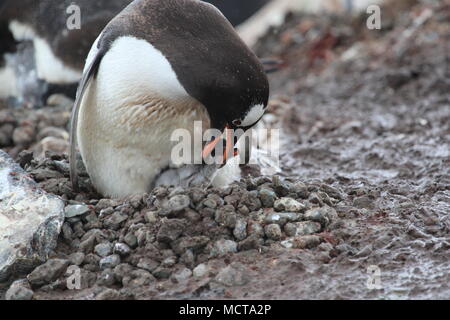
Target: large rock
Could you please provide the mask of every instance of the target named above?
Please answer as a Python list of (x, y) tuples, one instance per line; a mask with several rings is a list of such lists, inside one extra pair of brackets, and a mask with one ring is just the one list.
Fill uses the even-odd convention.
[(0, 150), (0, 282), (4, 281), (12, 275), (30, 272), (35, 266), (47, 260), (49, 252), (56, 246), (57, 238), (64, 220), (64, 202), (59, 198), (44, 191), (4, 152)]

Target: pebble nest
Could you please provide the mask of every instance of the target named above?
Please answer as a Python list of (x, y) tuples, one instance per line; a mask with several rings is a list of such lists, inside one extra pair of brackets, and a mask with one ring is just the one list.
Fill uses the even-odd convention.
[(208, 272), (210, 260), (249, 250), (257, 250), (262, 254), (272, 246), (299, 249), (311, 249), (321, 246), (327, 249), (324, 260), (330, 260), (333, 253), (332, 247), (327, 241), (326, 232), (337, 227), (338, 214), (333, 207), (343, 198), (341, 191), (325, 184), (314, 184), (281, 178), (280, 176), (247, 178), (221, 189), (158, 187), (148, 194), (134, 196), (123, 200), (103, 199), (93, 191), (86, 173), (82, 171), (82, 193), (74, 193), (70, 185), (68, 160), (65, 156), (47, 153), (47, 158), (36, 160), (30, 151), (23, 151), (19, 156), (19, 162), (44, 190), (60, 196), (66, 200), (65, 219), (57, 248), (48, 261), (26, 276), (28, 281), (16, 283), (8, 290), (10, 297), (20, 291), (25, 298), (31, 290), (43, 292), (55, 290), (65, 291), (72, 270), (79, 270), (81, 277), (81, 289), (93, 288), (97, 298), (136, 298), (136, 288), (143, 290), (146, 286), (165, 281), (180, 282), (192, 277), (205, 277), (216, 282), (233, 285), (239, 270), (228, 266), (217, 272)]

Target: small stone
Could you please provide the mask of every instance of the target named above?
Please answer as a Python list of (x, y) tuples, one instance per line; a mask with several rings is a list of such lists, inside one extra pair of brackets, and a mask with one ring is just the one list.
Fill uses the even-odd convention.
[(242, 195), (240, 203), (244, 205), (251, 211), (256, 211), (262, 208), (262, 203), (258, 196), (258, 192), (256, 191), (250, 191), (252, 192), (247, 192)]
[(272, 178), (272, 183), (274, 187), (275, 191), (278, 195), (282, 197), (283, 197), (290, 193), (289, 192), (290, 187), (286, 182), (282, 180), (280, 176), (274, 175)]
[(234, 210), (234, 207), (230, 205), (226, 205), (216, 210), (215, 217), (216, 222), (220, 224), (230, 228), (234, 228), (236, 224), (237, 218), (236, 214)]
[(161, 266), (170, 268), (174, 266), (176, 264), (177, 260), (176, 256), (171, 256), (169, 257), (168, 257), (161, 262)]
[(246, 284), (250, 281), (250, 277), (244, 269), (243, 267), (234, 267), (230, 265), (220, 270), (220, 271), (215, 278), (215, 281), (220, 284), (230, 287), (235, 286), (242, 286)]
[(374, 202), (370, 197), (366, 196), (362, 196), (362, 197), (355, 198), (353, 201), (353, 206), (358, 208), (373, 209), (374, 207)]
[(187, 268), (183, 268), (172, 275), (172, 279), (173, 279), (177, 282), (181, 282), (186, 280), (190, 278), (192, 276), (192, 272), (191, 270)]
[(276, 241), (281, 239), (282, 238), (282, 234), (280, 226), (277, 224), (269, 224), (271, 225), (267, 225), (264, 229), (266, 235), (269, 239), (276, 240)]
[(253, 236), (260, 237), (260, 238), (264, 236), (264, 230), (262, 226), (258, 223), (253, 221), (249, 223), (247, 228), (248, 234)]
[(157, 234), (157, 239), (160, 243), (161, 242), (169, 243), (175, 240), (181, 235), (185, 228), (185, 220), (181, 219), (171, 219), (165, 221), (160, 228)]
[(157, 216), (157, 212), (155, 211), (148, 211), (144, 213), (144, 218), (147, 223), (151, 224), (155, 224), (158, 220)]
[(278, 212), (276, 213), (270, 213), (265, 217), (264, 222), (268, 224), (278, 224), (281, 226), (285, 225), (288, 222), (294, 222), (298, 220), (299, 220), (299, 216), (297, 213), (291, 212)]
[(259, 191), (259, 198), (261, 199), (262, 205), (266, 208), (270, 208), (274, 206), (275, 201), (277, 197), (275, 192), (264, 188)]
[(329, 225), (331, 221), (337, 217), (337, 215), (336, 211), (332, 208), (327, 206), (322, 206), (324, 207), (316, 208), (307, 211), (304, 215), (304, 219), (316, 222), (318, 222), (323, 226), (321, 227), (325, 227)]
[(93, 251), (96, 240), (96, 237), (93, 235), (81, 242), (79, 247), (82, 252), (86, 254), (87, 254)]
[(306, 199), (309, 197), (309, 193), (308, 188), (303, 182), (297, 182), (293, 184), (291, 188), (291, 192), (295, 193), (299, 198)]
[(237, 251), (237, 243), (231, 240), (226, 240), (222, 239), (215, 242), (210, 252), (210, 256), (213, 257), (221, 257), (226, 255), (229, 253), (236, 253)]
[(131, 248), (126, 244), (125, 243), (121, 243), (119, 242), (114, 245), (113, 253), (120, 255), (122, 257), (128, 256), (131, 252)]
[(12, 284), (7, 291), (5, 295), (5, 299), (8, 300), (32, 300), (34, 293), (31, 289), (30, 285), (26, 279), (22, 279), (24, 280), (18, 280), (12, 283)]
[(309, 221), (302, 221), (304, 222), (299, 222), (295, 224), (296, 228), (296, 236), (310, 235), (311, 234), (317, 233), (321, 231), (321, 224), (317, 222)]
[(297, 229), (296, 225), (293, 223), (286, 223), (284, 227), (284, 231), (288, 237), (292, 237), (296, 235)]
[(120, 261), (120, 256), (116, 254), (115, 254), (108, 256), (101, 259), (99, 263), (101, 269), (112, 268), (113, 268), (120, 264), (121, 260)]
[(124, 286), (128, 286), (132, 288), (139, 288), (149, 284), (155, 281), (155, 277), (150, 273), (144, 270), (139, 269), (133, 271), (128, 275), (124, 276), (122, 282)]
[(193, 272), (193, 276), (197, 278), (203, 277), (203, 276), (207, 274), (208, 270), (207, 266), (204, 264), (199, 264), (198, 266), (194, 268)]
[(181, 263), (191, 268), (194, 266), (195, 262), (195, 257), (192, 251), (193, 250), (187, 250), (181, 255), (180, 259), (180, 263)]
[(308, 249), (313, 248), (319, 245), (321, 241), (320, 237), (313, 235), (305, 235), (307, 236), (303, 236), (295, 237), (293, 240), (293, 248), (300, 249)]
[(262, 238), (256, 235), (251, 235), (244, 240), (240, 242), (239, 241), (238, 247), (239, 251), (245, 251), (255, 249), (259, 249), (263, 242)]
[(105, 257), (111, 254), (113, 249), (113, 247), (111, 243), (107, 242), (103, 243), (101, 243), (95, 246), (94, 251), (97, 255), (101, 257)]
[(158, 268), (160, 264), (160, 263), (150, 258), (141, 258), (138, 263), (137, 266), (139, 268), (152, 272)]
[(206, 207), (213, 209), (217, 208), (217, 204), (215, 200), (210, 198), (203, 200), (203, 205)]
[(130, 248), (134, 249), (137, 248), (138, 244), (138, 242), (137, 238), (134, 234), (130, 233), (129, 233), (124, 237), (124, 241)]
[(300, 212), (305, 210), (306, 207), (301, 203), (297, 201), (294, 199), (285, 197), (275, 201), (274, 206), (275, 210), (280, 211)]
[(126, 263), (122, 263), (118, 265), (113, 269), (113, 273), (116, 280), (121, 284), (124, 277), (129, 275), (133, 270), (133, 267), (130, 265)]
[(329, 243), (328, 242), (325, 242), (321, 243), (318, 247), (318, 249), (322, 251), (329, 252), (333, 250), (333, 246)]
[(102, 286), (112, 286), (116, 281), (114, 274), (114, 273), (111, 268), (106, 268), (108, 269), (103, 270), (97, 279), (97, 283)]
[(172, 270), (169, 268), (158, 267), (157, 269), (152, 272), (153, 276), (158, 279), (166, 279), (170, 278), (171, 274), (172, 274)]
[(69, 262), (73, 265), (80, 266), (83, 262), (85, 258), (85, 254), (82, 252), (76, 252), (72, 254), (68, 257)]
[(109, 288), (99, 293), (95, 298), (97, 300), (102, 300), (106, 301), (111, 300), (116, 300), (119, 298), (120, 294), (117, 290), (111, 289)]
[(280, 244), (284, 247), (288, 249), (294, 248), (293, 247), (293, 239), (286, 239), (288, 240), (281, 241)]
[(247, 236), (247, 222), (243, 219), (238, 219), (236, 222), (233, 232), (234, 237), (239, 241), (244, 240)]
[(33, 287), (38, 287), (50, 283), (54, 281), (62, 275), (66, 270), (69, 264), (69, 260), (59, 259), (51, 259), (34, 269), (27, 277), (28, 280)]
[(128, 215), (124, 214), (126, 213), (119, 212), (115, 212), (106, 218), (103, 222), (104, 227), (110, 229), (114, 230), (118, 230), (123, 222), (124, 222), (128, 219)]
[(208, 243), (210, 239), (208, 237), (204, 236), (195, 236), (193, 237), (183, 237), (178, 239), (171, 244), (174, 251), (178, 254), (183, 254), (186, 250), (190, 249), (194, 251), (194, 252), (199, 250), (205, 247)]
[(65, 216), (66, 218), (70, 218), (78, 216), (80, 216), (89, 212), (90, 210), (88, 206), (86, 205), (80, 204), (76, 204), (78, 205), (70, 205), (66, 206), (65, 211)]
[(179, 213), (190, 206), (190, 201), (191, 203), (189, 196), (185, 195), (176, 195), (172, 197), (171, 197), (168, 202), (164, 205), (163, 210), (163, 212), (160, 212), (160, 215), (171, 215)]

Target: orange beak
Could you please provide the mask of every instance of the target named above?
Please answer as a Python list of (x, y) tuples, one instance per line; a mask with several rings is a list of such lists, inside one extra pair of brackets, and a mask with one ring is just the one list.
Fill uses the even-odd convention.
[[(229, 127), (227, 124), (224, 131), (225, 137), (225, 147), (223, 155), (223, 166), (228, 160), (228, 159), (233, 157), (237, 155), (237, 151), (234, 151), (234, 139), (233, 132)], [(202, 152), (202, 157), (203, 159), (209, 156), (215, 148), (216, 146), (222, 138), (222, 136), (218, 136), (220, 137), (216, 137), (212, 142), (207, 143)]]

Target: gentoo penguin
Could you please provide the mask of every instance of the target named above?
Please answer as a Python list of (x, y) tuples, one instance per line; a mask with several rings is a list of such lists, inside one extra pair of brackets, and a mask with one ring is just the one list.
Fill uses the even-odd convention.
[[(223, 131), (234, 129), (248, 130), (262, 118), (268, 102), (269, 84), (263, 66), (255, 55), (240, 38), (231, 24), (215, 6), (198, 0), (135, 0), (108, 24), (94, 43), (88, 56), (72, 113), (71, 130), (71, 151), (70, 158), (72, 183), (76, 186), (77, 182), (75, 158), (75, 145), (77, 140), (83, 161), (93, 184), (99, 192), (106, 196), (121, 197), (148, 192), (157, 177), (172, 166), (171, 153), (174, 144), (169, 140), (175, 129), (184, 129), (194, 134), (194, 121), (201, 121), (204, 128), (213, 128)], [(227, 133), (226, 146), (235, 143)], [(215, 140), (205, 146), (204, 152), (219, 140)]]
[[(15, 46), (15, 41), (30, 41), (34, 46), (35, 62), (29, 62), (35, 65), (35, 72), (39, 80), (46, 82), (45, 90), (37, 80), (33, 101), (40, 97), (40, 104), (44, 103), (48, 96), (54, 93), (63, 93), (70, 97), (75, 98), (76, 89), (81, 78), (85, 59), (91, 47), (97, 36), (110, 20), (128, 5), (133, 0), (79, 0), (75, 2), (71, 0), (0, 0), (0, 32), (2, 39), (0, 46), (0, 79), (9, 86), (0, 88), (0, 97), (5, 97), (9, 95), (21, 96), (22, 100), (29, 100), (29, 96), (22, 92), (23, 82), (33, 84), (34, 70), (29, 70), (29, 74), (23, 75), (18, 75), (13, 72), (16, 67), (13, 63), (21, 58), (12, 56), (8, 68), (4, 62), (2, 70), (2, 61), (3, 53), (11, 53), (11, 46)], [(219, 8), (234, 25), (240, 24), (263, 6), (269, 0), (226, 0), (207, 0)], [(78, 7), (81, 20), (80, 29), (68, 29), (67, 24), (76, 13), (74, 5)], [(3, 36), (10, 28), (13, 35)], [(16, 46), (14, 50), (21, 56), (25, 55), (18, 50)]]
[[(85, 59), (93, 42), (99, 33), (113, 17), (133, 0), (79, 0), (75, 2), (71, 0), (19, 0), (2, 0), (0, 16), (0, 33), (6, 33), (5, 26), (7, 26), (15, 42), (29, 42), (33, 43), (35, 71), (39, 80), (44, 81), (48, 84), (46, 92), (42, 93), (42, 100), (52, 93), (60, 92), (74, 97), (78, 83), (81, 78)], [(68, 26), (72, 16), (79, 14), (80, 22), (80, 29), (75, 25)], [(18, 87), (24, 79), (13, 74), (8, 82), (17, 82)], [(18, 95), (22, 94), (19, 89), (9, 91)], [(10, 46), (7, 51), (2, 49), (0, 53), (8, 52), (11, 57), (11, 50)], [(14, 50), (20, 55), (20, 47)], [(75, 4), (80, 10), (76, 9)]]

